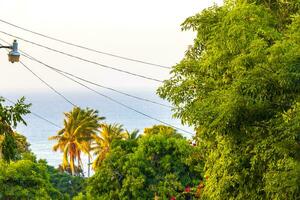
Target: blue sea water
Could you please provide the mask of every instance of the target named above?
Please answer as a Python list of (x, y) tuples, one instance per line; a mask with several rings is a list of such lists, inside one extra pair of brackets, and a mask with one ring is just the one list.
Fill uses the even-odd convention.
[[(145, 127), (150, 127), (155, 124), (159, 124), (159, 122), (155, 121), (97, 95), (96, 94), (84, 91), (76, 91), (72, 92), (64, 92), (64, 95), (77, 105), (81, 107), (89, 107), (98, 110), (100, 115), (106, 117), (106, 123), (118, 123), (123, 124), (124, 128), (130, 131), (130, 130), (139, 129), (141, 133)], [(59, 129), (51, 124), (36, 117), (36, 116), (30, 114), (24, 117), (28, 126), (20, 125), (15, 129), (26, 137), (31, 145), (31, 149), (36, 155), (38, 159), (46, 159), (49, 164), (56, 167), (61, 163), (62, 157), (60, 152), (53, 152), (52, 147), (55, 141), (49, 141), (47, 137), (55, 135)], [(72, 106), (59, 96), (52, 92), (14, 91), (16, 92), (2, 92), (0, 95), (15, 101), (22, 96), (26, 96), (26, 102), (32, 103), (31, 111), (40, 115), (52, 122), (62, 127), (64, 117), (63, 112), (67, 112), (71, 110)], [(188, 131), (192, 133), (192, 128), (182, 126), (180, 121), (172, 118), (172, 112), (170, 108), (163, 107), (149, 103), (140, 101), (126, 96), (110, 92), (102, 91), (107, 95), (131, 107), (163, 121)], [(132, 90), (127, 92), (141, 97), (157, 101), (161, 103), (168, 104), (168, 102), (164, 101), (157, 96), (154, 91), (149, 90), (145, 91), (139, 90)], [(87, 164), (87, 159), (85, 156), (83, 161), (84, 167)], [(191, 136), (187, 134), (182, 134), (187, 137)], [(84, 169), (85, 173), (88, 169), (85, 167)]]

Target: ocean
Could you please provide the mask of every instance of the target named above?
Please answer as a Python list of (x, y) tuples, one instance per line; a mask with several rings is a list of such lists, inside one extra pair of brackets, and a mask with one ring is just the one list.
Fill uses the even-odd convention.
[[(142, 133), (144, 128), (153, 126), (160, 123), (108, 100), (93, 93), (84, 91), (74, 91), (72, 92), (63, 92), (63, 94), (75, 104), (83, 108), (87, 107), (99, 110), (99, 115), (106, 118), (105, 122), (110, 123), (117, 123), (122, 124), (124, 128), (130, 131), (138, 128)], [(15, 129), (20, 133), (26, 136), (31, 145), (30, 147), (38, 159), (46, 159), (49, 165), (57, 167), (62, 162), (62, 153), (52, 151), (52, 147), (55, 143), (55, 141), (49, 141), (47, 137), (55, 135), (59, 129), (51, 124), (34, 116), (35, 115), (27, 114), (24, 118), (27, 123), (27, 127), (21, 124)], [(42, 116), (52, 122), (60, 126), (63, 125), (64, 114), (63, 113), (71, 110), (72, 106), (59, 96), (51, 91), (47, 92), (17, 91), (11, 92), (3, 91), (0, 95), (15, 101), (22, 96), (26, 96), (26, 103), (32, 103), (31, 111)], [(104, 94), (113, 98), (137, 110), (168, 123), (193, 133), (192, 128), (181, 125), (180, 120), (172, 118), (172, 112), (170, 108), (168, 108), (141, 101), (120, 94), (99, 90)], [(162, 100), (155, 94), (155, 90), (128, 90), (127, 93), (156, 101), (161, 103), (168, 104), (168, 102)], [(86, 174), (87, 168), (87, 157), (83, 157), (84, 171)], [(191, 137), (189, 134), (183, 133), (184, 137)], [(10, 105), (7, 101), (5, 105)]]

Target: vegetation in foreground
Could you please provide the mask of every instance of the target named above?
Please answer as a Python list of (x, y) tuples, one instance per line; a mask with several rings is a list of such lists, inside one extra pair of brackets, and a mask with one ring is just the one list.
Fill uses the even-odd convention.
[[(47, 165), (46, 161), (42, 160), (37, 161), (30, 149), (25, 137), (18, 134), (12, 134), (12, 140), (15, 144), (15, 151), (9, 152), (14, 159), (4, 160), (0, 163), (0, 186), (0, 194), (3, 199), (70, 199), (74, 197), (78, 199), (150, 199), (155, 197), (170, 198), (181, 198), (199, 196), (202, 188), (197, 187), (201, 184), (205, 183), (202, 177), (203, 163), (199, 148), (194, 145), (170, 127), (159, 125), (144, 129), (144, 133), (138, 135), (138, 131), (129, 132), (124, 130), (120, 124), (107, 124), (101, 121), (104, 117), (99, 117), (96, 110), (76, 108), (65, 114), (64, 128), (49, 139), (57, 139), (58, 143), (54, 145), (54, 150), (60, 148), (63, 153), (62, 164), (58, 169)], [(94, 168), (96, 172), (91, 178), (85, 179), (82, 175), (82, 163), (80, 162), (81, 154), (85, 153), (89, 156), (93, 151), (95, 155)], [(22, 101), (20, 105), (27, 109), (30, 107)], [(3, 113), (7, 112), (12, 107), (3, 107)], [(4, 151), (7, 146), (2, 146), (3, 155), (9, 151)], [(20, 114), (21, 121), (23, 120)]]
[[(62, 150), (64, 155), (61, 167), (62, 172), (49, 168), (44, 161), (36, 161), (26, 148), (25, 139), (12, 131), (18, 123), (26, 123), (21, 117), (29, 112), (29, 107), (22, 98), (15, 106), (5, 107), (0, 102), (0, 141), (1, 145), (0, 184), (0, 196), (5, 199), (26, 199), (30, 198), (45, 199), (137, 199), (287, 199), (300, 199), (300, 108), (299, 104), (300, 88), (300, 0), (228, 0), (221, 6), (213, 6), (186, 20), (182, 26), (184, 30), (195, 30), (197, 34), (193, 47), (189, 49), (181, 62), (172, 69), (172, 77), (157, 90), (159, 95), (173, 103), (175, 116), (184, 123), (195, 126), (196, 134), (192, 143), (180, 135), (172, 128), (160, 125), (145, 129), (143, 134), (130, 133), (121, 126), (105, 124), (95, 110), (75, 108), (66, 115), (64, 127), (57, 135), (51, 138), (58, 141), (53, 150)], [(97, 155), (92, 165), (96, 172), (93, 176), (87, 179), (80, 178), (82, 165), (80, 161), (83, 154), (90, 156), (92, 152)], [(69, 179), (76, 184), (64, 184), (63, 179)]]
[(299, 129), (300, 65), (300, 0), (227, 0), (223, 6), (214, 6), (186, 20), (182, 26), (184, 30), (195, 30), (197, 34), (193, 47), (188, 50), (184, 59), (173, 68), (172, 76), (158, 91), (159, 95), (172, 103), (175, 107), (175, 116), (181, 119), (183, 123), (193, 125), (197, 131), (195, 138), (198, 146), (202, 149), (205, 165), (205, 176), (211, 177), (206, 181), (202, 199), (300, 199), (300, 133)]

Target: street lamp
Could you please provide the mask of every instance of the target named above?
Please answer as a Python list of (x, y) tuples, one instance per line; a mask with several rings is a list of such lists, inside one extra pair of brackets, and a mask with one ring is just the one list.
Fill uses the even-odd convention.
[(16, 40), (15, 39), (12, 45), (13, 46), (0, 46), (0, 48), (4, 48), (11, 49), (11, 50), (8, 54), (8, 60), (13, 63), (15, 62), (19, 62), (20, 54), (18, 51), (18, 44)]

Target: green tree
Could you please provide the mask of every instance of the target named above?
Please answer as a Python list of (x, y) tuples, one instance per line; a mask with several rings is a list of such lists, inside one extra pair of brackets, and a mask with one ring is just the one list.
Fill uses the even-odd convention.
[(108, 153), (109, 153), (111, 145), (114, 140), (124, 139), (128, 137), (128, 134), (123, 130), (122, 125), (118, 124), (105, 124), (105, 123), (100, 125), (100, 131), (99, 135), (94, 135), (93, 141), (94, 143), (92, 149), (91, 149), (96, 157), (94, 161), (93, 162), (93, 169), (96, 169), (101, 166), (102, 161), (103, 161)]
[(49, 174), (48, 176), (46, 165), (43, 163), (36, 163), (32, 161), (28, 160), (19, 160), (19, 161), (7, 163), (5, 162), (0, 162), (0, 199), (10, 199), (14, 200), (21, 199), (63, 199), (64, 197), (61, 193), (52, 186), (49, 180)]
[[(45, 160), (41, 160), (37, 161), (36, 156), (28, 150), (29, 144), (26, 140), (26, 137), (19, 134), (16, 137), (18, 149), (21, 154), (21, 159), (16, 162), (12, 162), (9, 164), (0, 162), (0, 183), (4, 190), (0, 190), (0, 199), (4, 198), (5, 199), (70, 199), (75, 196), (83, 190), (85, 186), (85, 178), (77, 176), (72, 176), (68, 173), (62, 172), (52, 166), (49, 166)], [(39, 180), (43, 178), (43, 181)]]
[[(16, 132), (11, 132), (10, 134), (4, 135), (0, 135), (0, 147), (3, 147), (3, 151), (4, 155), (14, 155), (9, 158), (13, 158), (13, 160), (18, 160), (23, 158), (24, 154), (31, 153), (29, 148), (30, 144), (28, 142), (26, 137)], [(9, 161), (7, 159), (7, 158), (3, 160)]]
[[(94, 176), (89, 179), (87, 187), (87, 198), (100, 199), (154, 199), (155, 194), (164, 199), (176, 195), (179, 199), (183, 199), (183, 192), (186, 186), (196, 187), (200, 181), (203, 168), (203, 163), (199, 162), (199, 148), (190, 145), (186, 139), (173, 134), (169, 135), (164, 132), (146, 135), (135, 140), (116, 140), (112, 143), (110, 152), (103, 161), (102, 165), (96, 172)], [(166, 126), (164, 130), (170, 130)]]
[(187, 51), (183, 60), (172, 69), (172, 76), (158, 91), (159, 95), (173, 103), (175, 107), (175, 117), (180, 118), (182, 122), (196, 127), (197, 133), (195, 139), (205, 155), (205, 172), (208, 177), (202, 197), (209, 199), (297, 199), (300, 195), (300, 185), (299, 154), (300, 148), (298, 103), (300, 95), (300, 25), (299, 0), (276, 1), (258, 0), (229, 0), (221, 7), (213, 6), (192, 17), (188, 18), (183, 24), (183, 30), (191, 29), (198, 32), (193, 47)]
[(131, 132), (127, 130), (126, 129), (124, 138), (126, 138), (128, 140), (134, 140), (138, 138), (139, 138), (139, 131), (140, 130), (136, 129), (132, 131)]
[(168, 126), (162, 125), (154, 125), (153, 127), (147, 128), (144, 129), (144, 135), (146, 136), (150, 135), (163, 134), (168, 136), (172, 136), (181, 138), (182, 136), (181, 134), (177, 133), (177, 131), (173, 128)]
[(77, 176), (73, 176), (67, 173), (59, 171), (52, 166), (47, 165), (47, 170), (49, 174), (49, 179), (54, 188), (58, 190), (61, 194), (63, 194), (69, 198), (70, 199), (71, 199), (85, 189), (85, 178)]
[[(92, 137), (97, 133), (100, 122), (102, 120), (105, 118), (98, 116), (98, 112), (95, 110), (87, 108), (86, 109), (82, 109), (78, 107), (74, 107), (72, 111), (65, 113), (64, 128), (58, 131), (57, 135), (49, 138), (49, 140), (57, 140), (58, 142), (53, 146), (53, 150), (56, 151), (59, 149), (63, 152), (63, 158), (62, 167), (65, 171), (69, 167), (73, 176), (82, 168), (81, 157), (81, 152), (85, 153), (89, 155), (90, 153), (90, 148)], [(77, 159), (77, 168), (75, 162)]]
[(21, 134), (17, 132), (13, 132), (15, 133), (13, 135), (16, 141), (16, 143), (19, 153), (26, 153), (30, 152), (30, 147), (29, 149), (30, 145), (29, 142), (28, 142), (26, 137)]
[(18, 100), (16, 104), (12, 106), (5, 106), (3, 105), (4, 101), (5, 100), (0, 97), (0, 160), (1, 158), (6, 161), (15, 160), (19, 158), (20, 157), (20, 153), (18, 150), (18, 144), (16, 140), (16, 136), (19, 136), (14, 133), (13, 128), (17, 128), (16, 127), (18, 123), (22, 123), (26, 125), (26, 123), (22, 117), (22, 116), (27, 114), (30, 113), (29, 108), (32, 104), (25, 104), (25, 98), (23, 97), (19, 100)]

